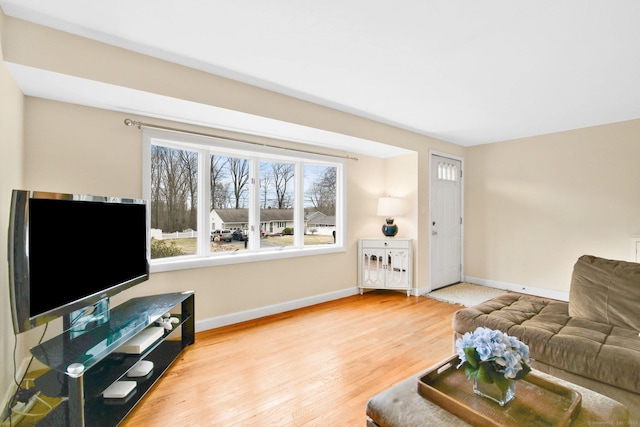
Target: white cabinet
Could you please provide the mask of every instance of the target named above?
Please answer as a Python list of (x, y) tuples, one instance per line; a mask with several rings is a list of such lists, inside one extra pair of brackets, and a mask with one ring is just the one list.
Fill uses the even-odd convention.
[(359, 239), (358, 262), (358, 286), (362, 295), (364, 289), (383, 289), (406, 290), (409, 296), (413, 287), (412, 278), (412, 239), (395, 238)]

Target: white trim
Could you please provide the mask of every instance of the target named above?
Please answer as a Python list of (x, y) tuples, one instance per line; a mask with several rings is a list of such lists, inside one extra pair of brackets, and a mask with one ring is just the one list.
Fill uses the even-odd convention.
[[(295, 179), (294, 200), (304, 200), (304, 194), (305, 188), (304, 183), (305, 179), (304, 172), (304, 167), (302, 163), (296, 162), (294, 166), (295, 170), (294, 175)], [(304, 208), (299, 210), (299, 206), (296, 204), (294, 211), (293, 226), (295, 230), (305, 230), (304, 223)], [(304, 247), (304, 233), (299, 233), (294, 233), (294, 246), (300, 247), (300, 246)]]
[(345, 247), (328, 244), (326, 245), (308, 246), (304, 248), (288, 247), (278, 250), (273, 250), (265, 249), (254, 251), (245, 251), (229, 252), (228, 254), (206, 257), (195, 257), (191, 256), (168, 258), (150, 261), (150, 272), (155, 273), (198, 268), (204, 268), (222, 265), (230, 265), (242, 263), (268, 261), (272, 260), (292, 258), (346, 252)]
[[(208, 154), (201, 148), (198, 152), (198, 166), (197, 177), (198, 181), (197, 190), (197, 194), (198, 200), (208, 200), (208, 196), (210, 194), (210, 186), (211, 182), (207, 172), (210, 168)], [(197, 209), (197, 230), (204, 230), (204, 236), (211, 236), (211, 210), (203, 209)], [(204, 253), (209, 251), (210, 243), (209, 239), (198, 238), (197, 240), (198, 244), (197, 253)], [(149, 209), (151, 212), (151, 197), (149, 197)]]
[[(463, 280), (464, 276), (464, 202), (464, 181), (465, 177), (464, 168), (464, 157), (450, 154), (436, 150), (430, 149), (429, 152), (428, 164), (429, 168), (429, 189), (428, 204), (429, 208), (428, 217), (428, 225), (429, 233), (431, 232), (432, 216), (431, 198), (432, 192), (432, 175), (431, 166), (433, 156), (438, 156), (460, 161), (460, 167), (461, 173), (460, 184), (461, 220), (460, 257), (461, 268), (460, 275), (460, 280)], [(426, 292), (430, 292), (432, 290), (433, 276), (433, 268), (431, 268), (432, 256), (432, 242), (429, 236), (429, 282)]]
[(424, 295), (430, 292), (431, 291), (430, 286), (422, 287), (417, 287), (417, 286), (412, 290), (414, 291), (412, 294), (412, 295), (417, 296)]
[(479, 278), (470, 276), (465, 276), (465, 282), (484, 286), (499, 289), (528, 294), (536, 296), (564, 301), (569, 301), (569, 291), (561, 291), (544, 288), (531, 287), (529, 286), (504, 282), (488, 279)]
[(297, 309), (347, 297), (357, 295), (360, 290), (356, 287), (341, 290), (290, 301), (286, 301), (281, 303), (223, 315), (201, 320), (195, 322), (195, 331), (199, 332), (242, 322)]

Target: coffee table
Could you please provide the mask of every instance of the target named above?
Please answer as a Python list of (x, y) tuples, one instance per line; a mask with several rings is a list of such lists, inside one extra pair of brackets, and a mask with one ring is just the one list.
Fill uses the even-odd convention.
[[(466, 422), (422, 396), (418, 392), (417, 383), (426, 371), (410, 377), (370, 398), (366, 407), (367, 427), (413, 427), (436, 426), (470, 426)], [(585, 388), (560, 379), (534, 369), (533, 373), (538, 376), (574, 390), (582, 395), (582, 406), (578, 415), (572, 426), (619, 425), (627, 425), (629, 421), (629, 414), (627, 408), (617, 401)]]

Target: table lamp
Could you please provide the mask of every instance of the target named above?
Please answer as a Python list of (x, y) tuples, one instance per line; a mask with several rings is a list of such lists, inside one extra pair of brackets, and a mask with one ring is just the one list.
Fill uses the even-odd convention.
[(378, 199), (378, 204), (377, 215), (386, 217), (386, 222), (383, 224), (382, 229), (383, 234), (388, 237), (394, 237), (398, 232), (398, 226), (394, 223), (394, 219), (393, 217), (402, 213), (403, 207), (402, 199), (393, 197), (382, 197)]

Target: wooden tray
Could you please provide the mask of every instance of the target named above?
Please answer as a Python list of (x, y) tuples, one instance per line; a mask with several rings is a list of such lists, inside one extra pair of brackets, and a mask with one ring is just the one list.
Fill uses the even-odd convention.
[(535, 425), (536, 426), (569, 426), (580, 412), (582, 396), (577, 392), (530, 373), (524, 379), (517, 381), (514, 399), (504, 407), (473, 393), (473, 380), (467, 380), (463, 368), (455, 369), (459, 362), (458, 356), (454, 355), (431, 368), (418, 379), (418, 393), (451, 413), (473, 425), (482, 427)]

